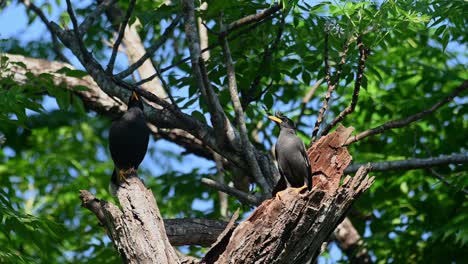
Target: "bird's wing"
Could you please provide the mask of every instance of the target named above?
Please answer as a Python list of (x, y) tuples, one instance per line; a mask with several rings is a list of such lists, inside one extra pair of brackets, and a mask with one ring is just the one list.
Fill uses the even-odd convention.
[(304, 159), (306, 163), (307, 169), (307, 176), (306, 178), (309, 191), (312, 187), (312, 174), (310, 161), (306, 151), (305, 145), (301, 140), (302, 145), (300, 149), (301, 154)]

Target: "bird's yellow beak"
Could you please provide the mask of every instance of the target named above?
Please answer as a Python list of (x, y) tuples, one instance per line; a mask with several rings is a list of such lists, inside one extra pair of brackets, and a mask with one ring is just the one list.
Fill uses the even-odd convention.
[(132, 99), (139, 101), (140, 100), (138, 95), (134, 90), (132, 93)]
[(282, 120), (279, 118), (275, 116), (268, 116), (268, 118), (276, 123), (280, 124), (281, 122), (282, 124)]

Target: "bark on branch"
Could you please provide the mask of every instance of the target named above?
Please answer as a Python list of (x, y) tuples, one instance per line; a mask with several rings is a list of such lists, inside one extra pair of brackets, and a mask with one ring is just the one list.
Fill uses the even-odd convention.
[(131, 175), (134, 176), (128, 179), (128, 183), (117, 189), (116, 194), (122, 208), (121, 210), (113, 204), (102, 201), (97, 202), (85, 191), (80, 191), (80, 198), (84, 206), (94, 212), (106, 229), (108, 234), (112, 240), (124, 263), (155, 263), (168, 264), (179, 263), (179, 258), (173, 248), (170, 244), (166, 234), (164, 224), (155, 200), (151, 191), (146, 188), (136, 175)]
[[(208, 246), (215, 242), (217, 238), (223, 231), (227, 225), (227, 222), (208, 219), (196, 218), (185, 218), (181, 219), (164, 219), (164, 224), (167, 235), (172, 246), (195, 245)], [(107, 201), (101, 200), (97, 198), (92, 194), (85, 190), (80, 190), (80, 198), (82, 201), (82, 206), (86, 208), (95, 214), (101, 224), (105, 225), (105, 207), (109, 206)]]

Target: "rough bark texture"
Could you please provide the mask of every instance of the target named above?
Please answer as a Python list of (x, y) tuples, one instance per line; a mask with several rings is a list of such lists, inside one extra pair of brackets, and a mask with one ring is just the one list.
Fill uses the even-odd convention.
[(217, 241), (228, 241), (222, 249), (218, 242), (206, 255), (201, 263), (307, 263), (318, 256), (322, 244), (344, 217), (351, 203), (364, 191), (368, 189), (373, 182), (373, 177), (368, 177), (369, 166), (360, 168), (354, 177), (347, 176), (342, 185), (338, 186), (344, 170), (351, 161), (351, 157), (343, 145), (354, 129), (340, 127), (337, 131), (321, 139), (309, 149), (308, 153), (313, 163), (312, 168), (314, 174), (317, 179), (316, 184), (311, 192), (290, 188), (282, 192), (279, 198), (273, 198), (264, 202), (254, 211), (252, 215), (231, 232), (225, 232), (224, 236)]
[[(117, 189), (116, 194), (122, 208), (120, 209), (112, 203), (99, 203), (102, 207), (102, 215), (97, 215), (105, 227), (116, 248), (120, 254), (124, 263), (153, 263), (168, 264), (179, 263), (179, 259), (175, 251), (172, 247), (166, 235), (164, 224), (155, 200), (151, 191), (147, 189), (137, 177), (131, 177), (128, 181), (128, 183)], [(87, 200), (83, 199), (86, 192), (82, 191), (81, 196), (84, 206)]]

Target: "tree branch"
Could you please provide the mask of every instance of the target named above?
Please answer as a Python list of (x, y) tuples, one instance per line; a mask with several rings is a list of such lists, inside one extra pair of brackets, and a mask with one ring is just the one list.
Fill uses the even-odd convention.
[[(123, 79), (131, 74), (144, 63), (147, 59), (151, 57), (157, 49), (158, 49), (166, 42), (170, 35), (181, 20), (181, 15), (177, 15), (177, 16), (171, 23), (164, 31), (163, 33), (151, 46), (147, 48), (146, 53), (135, 62), (126, 69), (115, 75), (116, 78)], [(159, 74), (156, 71), (153, 78), (147, 78), (143, 81), (142, 79), (138, 85), (140, 85), (146, 82), (150, 81)]]
[[(370, 163), (372, 171), (377, 171), (400, 170), (407, 170), (425, 168), (437, 166), (442, 166), (450, 164), (461, 164), (468, 163), (468, 153), (463, 153), (461, 154), (455, 154), (446, 156), (434, 157), (422, 159), (416, 159), (400, 160), (392, 161), (374, 162)], [(345, 173), (352, 173), (356, 171), (362, 164), (353, 164), (346, 168)]]
[(85, 34), (85, 33), (100, 16), (118, 1), (116, 0), (102, 0), (100, 1), (98, 0), (98, 4), (96, 8), (91, 14), (84, 18), (83, 22), (79, 25), (79, 30), (81, 34)]
[[(83, 40), (74, 11), (73, 10), (72, 5), (70, 0), (66, 0), (67, 6), (67, 12), (69, 15), (73, 25), (74, 38), (81, 52), (81, 54), (83, 61), (90, 61), (92, 58), (88, 51), (84, 45)], [(58, 33), (54, 24), (50, 24), (51, 29), (60, 39), (60, 34)]]
[(421, 119), (426, 116), (432, 113), (445, 104), (451, 101), (451, 100), (462, 92), (468, 89), (468, 80), (465, 80), (462, 84), (455, 89), (451, 94), (439, 101), (435, 104), (429, 108), (424, 110), (423, 111), (410, 116), (404, 119), (394, 120), (388, 122), (384, 124), (379, 126), (362, 132), (357, 135), (350, 137), (346, 143), (348, 145), (363, 139), (369, 136), (379, 134), (385, 132), (386, 130), (403, 127), (411, 123)]
[(300, 110), (300, 112), (297, 118), (296, 124), (301, 124), (301, 120), (305, 112), (305, 111), (307, 104), (311, 99), (313, 95), (317, 89), (322, 83), (324, 79), (322, 78), (318, 80), (317, 80), (313, 86), (312, 86), (304, 97), (301, 103)]
[(321, 124), (323, 121), (324, 114), (328, 107), (328, 103), (334, 90), (337, 87), (331, 83), (330, 71), (329, 62), (329, 57), (328, 53), (329, 47), (328, 48), (329, 33), (325, 31), (324, 42), (324, 53), (325, 75), (325, 80), (327, 84), (328, 88), (321, 108), (319, 111), (316, 122), (313, 129), (311, 137), (311, 144), (315, 141)]
[(245, 193), (235, 188), (229, 186), (225, 184), (222, 184), (214, 180), (207, 178), (202, 178), (201, 181), (204, 184), (212, 188), (223, 192), (235, 197), (242, 203), (248, 205), (252, 205), (256, 206), (260, 204), (261, 200), (255, 196), (247, 193)]
[(240, 149), (240, 146), (237, 134), (231, 123), (225, 114), (218, 97), (211, 86), (205, 66), (202, 56), (201, 58), (199, 37), (196, 25), (194, 8), (194, 4), (193, 0), (183, 0), (183, 9), (185, 20), (185, 30), (189, 46), (192, 65), (192, 70), (203, 97), (205, 98), (211, 118), (217, 142), (218, 142), (219, 146), (227, 146), (231, 145), (234, 149)]
[(275, 38), (271, 44), (266, 45), (261, 63), (258, 68), (257, 74), (251, 84), (250, 87), (245, 95), (243, 95), (242, 102), (242, 107), (245, 108), (253, 101), (260, 98), (263, 94), (266, 91), (270, 88), (273, 81), (271, 81), (269, 85), (257, 96), (254, 95), (256, 91), (261, 79), (265, 74), (265, 66), (271, 64), (272, 57), (279, 44), (282, 35), (284, 31), (285, 17), (283, 16), (279, 24), (277, 32)]
[(117, 189), (116, 195), (120, 203), (121, 209), (113, 204), (103, 201), (98, 200), (87, 191), (80, 191), (80, 197), (83, 206), (95, 213), (101, 223), (105, 228), (114, 245), (118, 251), (124, 263), (153, 263), (170, 264), (179, 262), (179, 258), (171, 245), (167, 236), (163, 221), (151, 190), (147, 189), (138, 178), (136, 174), (129, 178), (127, 183)]
[(271, 191), (270, 187), (265, 180), (255, 155), (255, 150), (249, 139), (244, 116), (244, 113), (238, 93), (236, 77), (235, 76), (235, 69), (233, 63), (232, 58), (229, 47), (226, 37), (221, 36), (220, 40), (224, 44), (222, 45), (227, 71), (228, 85), (230, 93), (231, 99), (235, 112), (236, 122), (239, 128), (243, 151), (247, 158), (247, 162), (250, 168), (251, 173), (256, 181), (261, 187), (264, 193), (268, 195)]
[[(360, 56), (359, 57), (358, 71), (356, 77), (354, 89), (351, 102), (349, 106), (344, 109), (338, 116), (334, 118), (332, 122), (325, 127), (321, 134), (324, 135), (328, 134), (331, 129), (338, 123), (344, 119), (345, 117), (353, 112), (357, 104), (359, 96), (359, 93), (363, 77), (364, 77), (365, 64), (369, 52), (367, 48), (364, 47), (361, 36), (358, 36), (357, 40), (357, 44), (359, 49)], [(341, 68), (338, 73), (341, 74)], [(334, 85), (338, 84), (335, 81)]]
[(121, 25), (119, 30), (118, 37), (115, 42), (113, 47), (111, 56), (107, 66), (106, 73), (111, 74), (113, 73), (113, 69), (114, 67), (115, 61), (120, 44), (124, 36), (127, 25), (134, 8), (136, 1), (137, 0), (131, 0), (130, 2), (123, 21)]
[(59, 59), (62, 61), (69, 63), (69, 61), (62, 52), (60, 48), (56, 34), (55, 34), (50, 26), (50, 23), (45, 15), (40, 8), (39, 8), (35, 5), (29, 0), (20, 0), (26, 7), (29, 10), (35, 13), (41, 20), (47, 28), (51, 35), (53, 46), (54, 51)]
[(232, 31), (233, 31), (245, 25), (252, 24), (250, 23), (258, 22), (267, 18), (278, 11), (282, 9), (282, 4), (275, 4), (269, 8), (262, 11), (260, 13), (249, 15), (233, 22), (226, 26), (220, 33), (221, 35), (225, 35)]
[[(458, 187), (447, 180), (447, 179), (437, 172), (432, 168), (428, 168), (428, 171), (435, 177), (449, 187), (457, 189), (458, 189), (460, 188)], [(460, 189), (463, 193), (468, 194), (468, 190), (464, 188), (462, 188)]]

